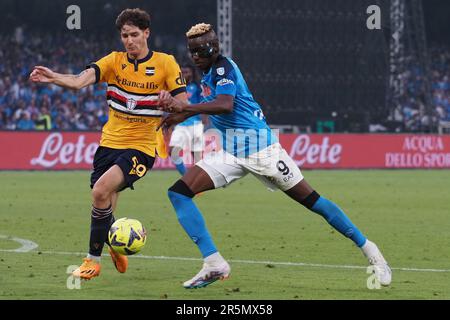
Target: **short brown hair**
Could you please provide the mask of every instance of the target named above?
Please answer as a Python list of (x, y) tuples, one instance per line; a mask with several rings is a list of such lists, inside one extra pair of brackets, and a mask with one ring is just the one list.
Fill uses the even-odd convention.
[(125, 24), (133, 25), (139, 28), (139, 29), (144, 30), (150, 27), (150, 16), (147, 12), (143, 10), (138, 8), (132, 9), (126, 9), (122, 11), (119, 15), (116, 20), (116, 28), (120, 31)]

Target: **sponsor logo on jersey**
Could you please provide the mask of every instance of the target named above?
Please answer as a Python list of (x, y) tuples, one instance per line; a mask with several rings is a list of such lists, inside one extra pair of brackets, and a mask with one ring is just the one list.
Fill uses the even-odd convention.
[(139, 82), (131, 81), (125, 78), (122, 78), (118, 75), (116, 75), (116, 80), (118, 85), (126, 86), (131, 87), (142, 89), (158, 89), (158, 84), (156, 84), (153, 82), (149, 82), (143, 83)]
[(217, 84), (217, 86), (223, 86), (229, 84), (234, 84), (234, 82), (232, 80), (224, 78), (225, 79), (221, 79)]

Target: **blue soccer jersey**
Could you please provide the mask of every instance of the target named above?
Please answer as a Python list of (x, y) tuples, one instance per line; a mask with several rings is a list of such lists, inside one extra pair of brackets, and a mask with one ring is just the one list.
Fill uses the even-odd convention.
[[(196, 83), (194, 82), (190, 82), (186, 87), (187, 94), (189, 103), (192, 104), (196, 104), (201, 102), (201, 90), (200, 86)], [(182, 126), (191, 126), (196, 124), (202, 121), (200, 115), (196, 115), (187, 119), (183, 122), (177, 125)]]
[(222, 136), (223, 149), (228, 152), (238, 157), (246, 157), (267, 147), (279, 141), (272, 132), (266, 121), (260, 106), (254, 99), (250, 92), (243, 76), (235, 62), (228, 58), (219, 55), (217, 60), (208, 73), (204, 74), (201, 82), (202, 86), (202, 96), (204, 102), (209, 102), (215, 99), (219, 95), (223, 94), (228, 95), (232, 95), (234, 99), (233, 111), (229, 114), (209, 115), (212, 124), (221, 132)]

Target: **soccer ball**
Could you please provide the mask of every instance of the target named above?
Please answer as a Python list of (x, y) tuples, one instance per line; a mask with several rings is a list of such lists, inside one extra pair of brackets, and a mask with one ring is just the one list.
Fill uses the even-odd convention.
[(135, 254), (140, 251), (145, 244), (147, 236), (146, 231), (144, 227), (141, 222), (135, 219), (130, 219), (125, 217), (117, 220), (111, 225), (108, 235), (109, 242), (112, 249), (117, 252), (123, 255), (131, 255)]

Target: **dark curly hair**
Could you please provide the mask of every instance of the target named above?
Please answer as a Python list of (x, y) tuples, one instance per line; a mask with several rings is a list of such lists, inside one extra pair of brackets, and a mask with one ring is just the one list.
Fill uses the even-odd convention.
[(122, 27), (126, 24), (132, 25), (137, 27), (142, 30), (144, 30), (150, 27), (150, 15), (145, 11), (138, 8), (133, 9), (126, 9), (121, 12), (118, 16), (116, 20), (116, 26), (119, 31), (121, 31)]

